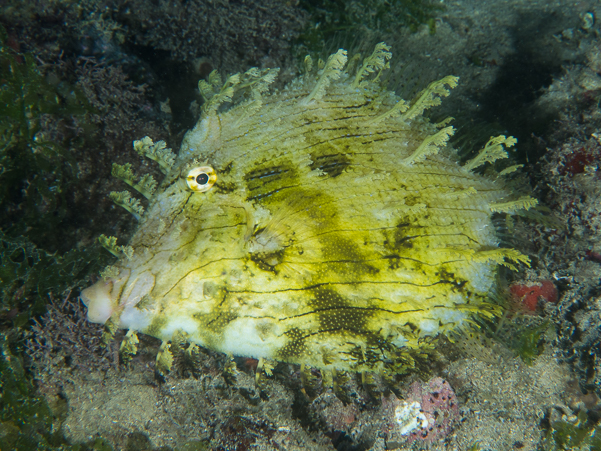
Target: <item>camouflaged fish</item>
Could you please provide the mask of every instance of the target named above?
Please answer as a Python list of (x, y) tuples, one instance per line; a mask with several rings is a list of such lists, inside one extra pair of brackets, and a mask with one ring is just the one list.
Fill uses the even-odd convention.
[[(446, 121), (434, 125), (422, 113), (440, 102), (459, 81), (453, 75), (432, 83), (410, 103), (381, 86), (381, 72), (388, 67), (389, 47), (380, 42), (370, 57), (347, 64), (347, 52), (342, 49), (314, 67), (310, 58), (305, 59), (306, 72), (279, 91), (268, 92), (278, 70), (253, 70), (221, 80), (215, 73), (198, 85), (205, 101), (200, 121), (185, 136), (178, 155), (147, 137), (133, 144), (139, 153), (157, 161), (166, 176), (158, 187), (150, 176), (137, 178), (129, 165), (115, 165), (112, 172), (148, 198), (146, 210), (127, 190), (110, 196), (140, 220), (129, 246), (118, 246), (115, 238), (102, 236), (100, 241), (120, 259), (103, 273), (103, 279), (81, 293), (91, 321), (129, 330), (125, 342), (135, 346), (136, 330), (164, 340), (163, 351), (176, 336), (209, 349), (242, 356), (311, 365), (321, 369), (385, 372), (403, 367), (438, 335), (459, 332), (477, 317), (491, 317), (499, 310), (489, 297), (495, 291), (497, 267), (529, 262), (518, 250), (500, 247), (491, 218), (495, 212), (510, 213), (533, 206), (536, 200), (511, 194), (499, 176), (495, 179), (474, 173), (474, 169), (507, 157), (506, 148), (515, 144), (513, 137), (495, 136), (475, 158), (462, 165), (448, 141), (454, 130)], [(515, 170), (511, 165), (501, 175)]]

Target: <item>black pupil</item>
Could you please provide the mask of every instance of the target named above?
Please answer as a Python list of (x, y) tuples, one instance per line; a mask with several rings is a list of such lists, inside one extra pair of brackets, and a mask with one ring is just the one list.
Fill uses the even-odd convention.
[(209, 180), (209, 176), (205, 173), (201, 173), (196, 177), (196, 181), (199, 185), (203, 185), (207, 184)]

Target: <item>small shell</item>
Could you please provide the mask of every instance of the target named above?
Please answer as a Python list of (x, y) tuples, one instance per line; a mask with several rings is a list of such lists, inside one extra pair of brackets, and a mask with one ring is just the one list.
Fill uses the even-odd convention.
[(582, 24), (581, 26), (583, 30), (587, 30), (591, 29), (594, 25), (595, 21), (595, 17), (593, 13), (591, 12), (587, 12), (582, 15)]

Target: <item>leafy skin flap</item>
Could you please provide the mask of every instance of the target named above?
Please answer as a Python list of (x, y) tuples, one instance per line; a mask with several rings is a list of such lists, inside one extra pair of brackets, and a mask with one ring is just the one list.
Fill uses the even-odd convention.
[(116, 204), (124, 208), (132, 214), (136, 220), (140, 220), (141, 217), (144, 211), (144, 208), (138, 199), (132, 197), (130, 193), (127, 191), (116, 192), (114, 191), (109, 194), (110, 199)]
[(435, 134), (424, 139), (424, 140), (413, 153), (413, 154), (404, 160), (407, 163), (412, 163), (424, 160), (429, 155), (436, 154), (440, 148), (445, 146), (448, 140), (454, 133), (454, 128), (450, 126), (442, 129)]
[(347, 61), (347, 54), (346, 50), (340, 49), (338, 52), (330, 56), (327, 61), (320, 77), (319, 78), (317, 83), (309, 95), (303, 100), (303, 104), (306, 104), (312, 100), (322, 98), (325, 93), (326, 89), (332, 81), (337, 80), (342, 75), (342, 71)]
[(507, 137), (503, 135), (499, 135), (490, 139), (485, 146), (476, 157), (466, 163), (465, 167), (470, 170), (475, 169), (487, 163), (492, 163), (500, 159), (504, 159), (508, 157), (507, 153), (504, 149), (504, 146), (508, 148), (513, 147), (518, 141), (512, 137)]
[(441, 105), (441, 98), (446, 97), (451, 93), (446, 87), (453, 88), (457, 86), (459, 78), (455, 76), (447, 76), (440, 80), (433, 82), (424, 90), (420, 96), (403, 116), (404, 120), (409, 120), (423, 113), (427, 109), (431, 107)]
[(167, 173), (175, 161), (175, 156), (171, 151), (171, 149), (167, 148), (165, 142), (161, 141), (154, 143), (151, 138), (147, 137), (134, 141), (133, 145), (135, 150), (141, 155), (157, 162), (159, 165), (163, 173)]
[(139, 178), (134, 174), (130, 164), (120, 165), (113, 162), (112, 173), (113, 176), (122, 180), (135, 189), (141, 194), (149, 200), (155, 192), (157, 183), (151, 175), (147, 174)]
[(361, 81), (368, 76), (368, 75), (377, 71), (381, 71), (388, 67), (388, 60), (392, 57), (392, 53), (390, 51), (390, 47), (383, 42), (377, 44), (371, 56), (365, 59), (362, 65), (359, 69), (352, 84), (352, 87), (358, 87)]
[[(405, 101), (381, 86), (379, 72), (387, 67), (390, 52), (385, 44), (378, 44), (372, 55), (345, 71), (347, 55), (342, 49), (320, 64), (306, 60), (306, 73), (275, 93), (267, 90), (276, 72), (253, 69), (224, 81), (214, 74), (201, 86), (208, 100), (198, 124), (185, 135), (179, 152), (145, 209), (129, 245), (134, 252), (129, 259), (123, 255), (99, 284), (83, 291), (82, 298), (92, 313), (91, 320), (151, 335), (164, 341), (160, 354), (161, 369), (168, 371), (172, 360), (168, 342), (175, 346), (180, 337), (213, 350), (271, 361), (285, 361), (323, 369), (328, 375), (345, 369), (378, 373), (411, 371), (417, 358), (430, 351), (437, 336), (457, 334), (481, 318), (496, 316), (501, 309), (493, 301), (499, 264), (515, 268), (529, 262), (518, 250), (500, 247), (491, 215), (533, 205), (533, 199), (516, 196), (503, 185), (502, 178), (492, 179), (471, 170), (500, 156), (499, 146), (508, 145), (492, 140), (481, 158), (462, 167), (448, 141), (454, 130), (447, 120), (434, 125), (421, 115), (438, 104), (458, 80), (450, 76), (429, 85), (416, 99)], [(148, 137), (134, 144), (141, 154), (156, 156), (160, 151)], [(208, 183), (208, 173), (215, 177), (213, 186), (201, 192), (189, 190), (185, 180), (189, 173), (199, 187)], [(111, 239), (105, 245), (119, 256), (123, 250)]]

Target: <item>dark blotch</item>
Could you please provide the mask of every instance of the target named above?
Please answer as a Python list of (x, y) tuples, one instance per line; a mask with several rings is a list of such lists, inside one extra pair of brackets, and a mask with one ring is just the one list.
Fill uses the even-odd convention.
[(311, 157), (313, 161), (310, 167), (313, 170), (318, 169), (322, 171), (330, 177), (335, 177), (341, 174), (344, 170), (344, 169), (350, 165), (350, 159), (344, 154), (332, 154), (328, 155), (319, 155), (321, 156), (312, 155)]

